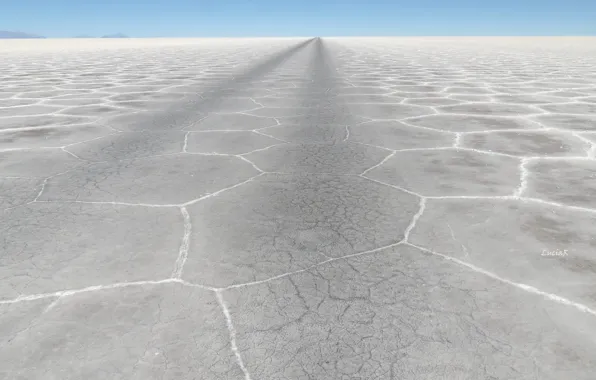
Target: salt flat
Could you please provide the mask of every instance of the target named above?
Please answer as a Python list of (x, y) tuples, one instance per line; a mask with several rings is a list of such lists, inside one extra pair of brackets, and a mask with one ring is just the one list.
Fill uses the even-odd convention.
[(0, 232), (0, 377), (8, 379), (446, 379), (593, 380), (596, 367), (596, 38), (455, 38), (304, 38), (264, 39), (168, 39), (0, 41)]

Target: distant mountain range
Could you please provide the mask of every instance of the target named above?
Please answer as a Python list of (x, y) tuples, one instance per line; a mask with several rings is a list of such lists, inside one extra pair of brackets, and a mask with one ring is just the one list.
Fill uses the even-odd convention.
[[(47, 37), (32, 34), (23, 32), (4, 31), (0, 31), (0, 39), (42, 39)], [(119, 33), (111, 34), (102, 36), (101, 38), (131, 38), (125, 34)], [(85, 35), (80, 35), (72, 38), (94, 38), (96, 37)]]
[(36, 39), (45, 38), (45, 37), (37, 35), (22, 32), (6, 31), (0, 31), (0, 39)]

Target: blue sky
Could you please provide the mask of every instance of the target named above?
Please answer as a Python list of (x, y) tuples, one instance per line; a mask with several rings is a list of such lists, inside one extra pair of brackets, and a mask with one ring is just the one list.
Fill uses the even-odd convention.
[(177, 37), (326, 36), (377, 35), (381, 36), (446, 35), (596, 35), (596, 0), (386, 0), (166, 0), (0, 0), (0, 30), (21, 31), (52, 37), (69, 37), (83, 34), (96, 36), (120, 32), (136, 37)]

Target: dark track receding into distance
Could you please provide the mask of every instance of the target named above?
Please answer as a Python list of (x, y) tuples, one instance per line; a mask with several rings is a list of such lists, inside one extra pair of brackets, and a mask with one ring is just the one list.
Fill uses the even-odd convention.
[(310, 112), (298, 121), (297, 124), (304, 127), (313, 127), (315, 130), (318, 126), (337, 125), (346, 125), (356, 122), (349, 109), (338, 95), (338, 86), (343, 83), (338, 76), (334, 60), (329, 51), (329, 43), (318, 37), (314, 43), (314, 49), (308, 70), (310, 73), (310, 82), (303, 93), (300, 105), (309, 108)]
[[(126, 128), (140, 132), (156, 132), (160, 133), (177, 130), (184, 126), (188, 126), (219, 110), (223, 101), (228, 98), (233, 97), (244, 87), (259, 80), (272, 71), (279, 67), (312, 44), (317, 39), (310, 39), (277, 53), (263, 61), (255, 64), (229, 78), (224, 79), (209, 87), (210, 90), (199, 89), (197, 93), (189, 95), (187, 99), (172, 104), (164, 108), (135, 117)], [(133, 147), (145, 144), (151, 144), (159, 149), (159, 144), (155, 143), (160, 136), (149, 137), (144, 133), (133, 133), (121, 136), (111, 143), (110, 149), (121, 152), (117, 158), (122, 159), (135, 158), (127, 152)], [(105, 124), (111, 126), (109, 119)]]
[[(151, 121), (150, 124), (154, 126), (153, 130), (162, 131), (177, 127), (197, 121), (203, 117), (218, 110), (218, 105), (224, 98), (233, 96), (237, 94), (238, 90), (250, 83), (255, 82), (290, 59), (313, 43), (316, 39), (310, 39), (299, 44), (275, 54), (264, 61), (258, 63), (251, 67), (228, 79), (225, 79), (214, 85), (212, 90), (204, 92), (198, 92), (195, 96), (191, 95), (186, 101), (174, 103), (169, 107), (150, 116)], [(139, 121), (140, 124), (145, 121)]]

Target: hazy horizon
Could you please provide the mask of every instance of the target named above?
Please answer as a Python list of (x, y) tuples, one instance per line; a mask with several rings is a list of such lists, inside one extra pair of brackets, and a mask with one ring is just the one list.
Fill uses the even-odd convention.
[[(125, 39), (246, 39), (277, 39), (286, 38), (290, 39), (299, 38), (510, 38), (514, 37), (519, 38), (567, 38), (596, 37), (596, 35), (364, 35), (360, 36), (344, 35), (303, 36), (278, 36), (272, 35), (268, 36), (246, 35), (244, 36), (234, 36), (230, 37), (224, 36), (211, 36), (207, 37), (195, 36), (153, 36), (145, 37), (129, 36)], [(50, 40), (77, 39), (101, 39), (105, 36), (78, 36), (59, 37), (49, 37), (41, 36), (41, 39)], [(27, 38), (31, 40), (36, 38)]]

